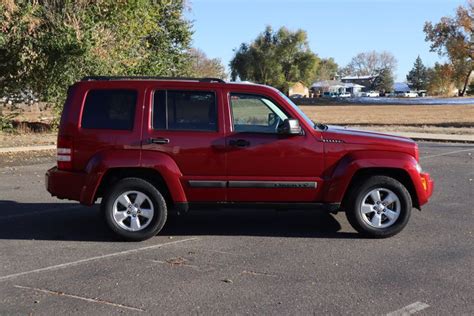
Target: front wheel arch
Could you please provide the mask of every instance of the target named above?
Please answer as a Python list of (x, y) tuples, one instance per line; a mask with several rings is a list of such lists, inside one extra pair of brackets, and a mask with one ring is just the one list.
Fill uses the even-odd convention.
[(420, 209), (420, 207), (417, 193), (412, 180), (408, 173), (405, 170), (396, 168), (364, 168), (356, 171), (351, 180), (346, 190), (342, 201), (341, 206), (343, 210), (349, 196), (349, 194), (353, 188), (358, 186), (365, 180), (373, 176), (386, 176), (394, 179), (403, 184), (410, 194), (412, 204), (414, 208)]

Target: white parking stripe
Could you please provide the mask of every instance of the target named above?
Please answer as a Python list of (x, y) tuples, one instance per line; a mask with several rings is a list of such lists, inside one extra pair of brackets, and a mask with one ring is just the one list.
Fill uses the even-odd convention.
[(420, 302), (416, 302), (412, 304), (411, 304), (400, 309), (389, 313), (388, 312), (387, 316), (401, 316), (410, 315), (420, 311), (429, 307), (429, 305), (425, 303)]
[(470, 148), (472, 149), (466, 149), (454, 151), (439, 154), (424, 156), (420, 157), (420, 159), (426, 159), (435, 157), (444, 156), (457, 153), (469, 151), (474, 151), (474, 148)]
[(3, 281), (11, 279), (30, 274), (54, 270), (61, 269), (68, 267), (75, 266), (80, 264), (98, 260), (125, 255), (147, 250), (160, 248), (166, 246), (186, 242), (196, 240), (199, 238), (193, 237), (194, 238), (189, 238), (170, 242), (151, 246), (142, 247), (109, 254), (83, 259), (76, 261), (60, 264), (28, 271), (7, 275), (0, 277), (0, 281)]
[(126, 305), (111, 302), (100, 299), (95, 298), (91, 298), (79, 296), (77, 295), (69, 294), (62, 292), (54, 291), (46, 289), (34, 288), (25, 286), (15, 285), (13, 286), (20, 289), (25, 289), (48, 294), (66, 297), (85, 301), (89, 302), (102, 304), (125, 309), (131, 310), (133, 311), (144, 312), (145, 310), (138, 308)]

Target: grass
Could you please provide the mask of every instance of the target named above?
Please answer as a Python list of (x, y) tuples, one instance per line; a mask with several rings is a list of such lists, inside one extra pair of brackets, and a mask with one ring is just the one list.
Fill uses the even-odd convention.
[(372, 125), (374, 126), (381, 125), (420, 126), (449, 127), (465, 127), (470, 128), (474, 127), (474, 105), (390, 105), (356, 105), (340, 106), (332, 105), (330, 106), (301, 106), (301, 109), (312, 119), (316, 121), (328, 124), (345, 125)]

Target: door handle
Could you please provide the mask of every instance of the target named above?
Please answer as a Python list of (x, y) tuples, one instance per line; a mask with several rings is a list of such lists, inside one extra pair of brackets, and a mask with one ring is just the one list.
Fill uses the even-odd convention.
[(250, 142), (246, 140), (242, 139), (237, 139), (239, 140), (231, 140), (229, 141), (229, 145), (235, 147), (248, 147), (250, 144)]
[(149, 141), (150, 144), (168, 144), (170, 143), (170, 139), (161, 137), (157, 138), (150, 138)]

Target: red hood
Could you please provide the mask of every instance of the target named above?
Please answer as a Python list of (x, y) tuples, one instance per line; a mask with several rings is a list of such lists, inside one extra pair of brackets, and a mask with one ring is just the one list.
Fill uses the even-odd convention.
[(418, 159), (418, 152), (416, 143), (411, 139), (404, 137), (368, 131), (356, 130), (338, 126), (328, 126), (328, 129), (322, 133), (322, 138), (329, 142), (341, 142), (347, 144), (367, 145), (371, 147), (379, 147), (376, 149), (394, 151), (399, 151), (408, 153)]

